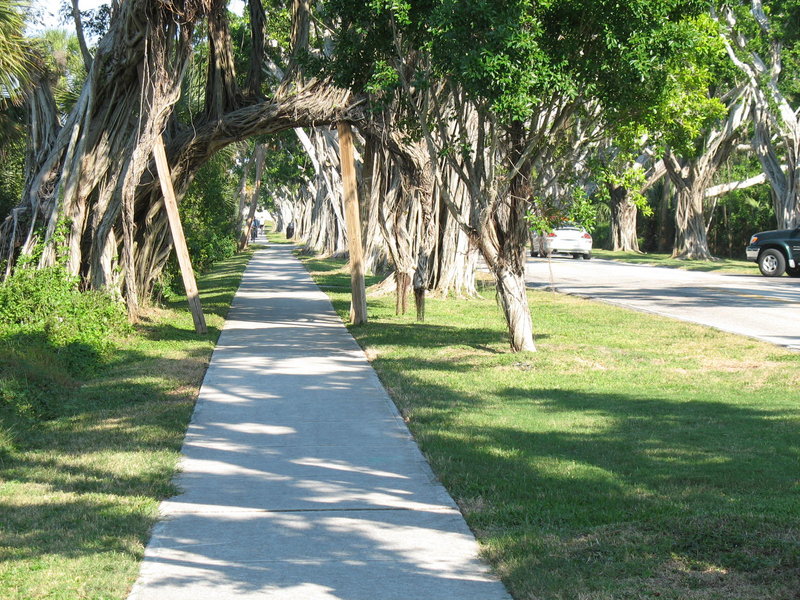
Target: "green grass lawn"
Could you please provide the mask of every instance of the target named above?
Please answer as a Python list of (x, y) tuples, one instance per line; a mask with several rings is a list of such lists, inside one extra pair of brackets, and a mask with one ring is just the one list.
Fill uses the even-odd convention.
[(593, 249), (593, 257), (598, 258), (638, 264), (644, 264), (689, 270), (738, 274), (759, 274), (758, 267), (754, 262), (742, 260), (720, 258), (714, 261), (694, 261), (673, 259), (669, 254), (649, 253), (642, 254), (631, 252), (614, 252), (609, 250)]
[(159, 500), (176, 493), (171, 481), (184, 435), (207, 364), (250, 253), (245, 253), (221, 264), (197, 280), (210, 333), (197, 336), (184, 298), (149, 312), (134, 334), (125, 340), (106, 371), (66, 393), (57, 417), (38, 424), (0, 418), (0, 597), (4, 600), (117, 600), (125, 597), (135, 578), (149, 532), (156, 519)]
[[(637, 599), (756, 600), (798, 599), (800, 578), (800, 355), (766, 344), (709, 329), (553, 293), (530, 292), (538, 353), (509, 353), (500, 309), (493, 298), (470, 300), (428, 300), (426, 324), (414, 323), (413, 315), (395, 316), (393, 297), (369, 298), (369, 324), (350, 328), (402, 412), (437, 475), (457, 501), (478, 538), (484, 554), (517, 600)], [(328, 293), (341, 317), (347, 318), (350, 297), (342, 289), (350, 280), (341, 262), (307, 259), (305, 264)]]

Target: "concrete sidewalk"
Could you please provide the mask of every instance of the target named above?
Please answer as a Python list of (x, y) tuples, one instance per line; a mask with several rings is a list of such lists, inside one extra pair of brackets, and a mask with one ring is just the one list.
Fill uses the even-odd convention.
[(184, 444), (180, 483), (182, 494), (162, 504), (163, 520), (156, 526), (130, 600), (326, 599), (359, 600), (509, 600), (508, 594), (477, 557), (477, 545), (452, 499), (435, 478), (359, 347), (288, 246), (272, 246), (257, 252), (247, 269), (208, 369)]

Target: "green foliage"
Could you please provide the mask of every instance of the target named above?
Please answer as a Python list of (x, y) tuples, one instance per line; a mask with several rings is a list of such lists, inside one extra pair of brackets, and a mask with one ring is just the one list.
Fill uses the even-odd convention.
[[(268, 28), (269, 43), (265, 46), (264, 51), (270, 61), (280, 67), (284, 67), (285, 58), (291, 51), (291, 9), (274, 2), (266, 2), (264, 6)], [(245, 10), (241, 17), (229, 12), (232, 47), (234, 54), (234, 65), (239, 85), (244, 88), (250, 67), (250, 58), (252, 51), (252, 45), (249, 10)], [(207, 60), (207, 43), (205, 39), (201, 42), (204, 54)], [(265, 87), (260, 93), (267, 95), (269, 90)], [(269, 84), (269, 77), (265, 83)]]
[(35, 268), (44, 248), (44, 243), (38, 244), (33, 253), (20, 259), (14, 272), (0, 287), (0, 408), (24, 418), (49, 418), (59, 403), (65, 401), (71, 388), (75, 387), (74, 379), (94, 376), (108, 364), (119, 337), (130, 330), (123, 306), (102, 291), (79, 291), (79, 277), (70, 275), (65, 268), (66, 254), (63, 250), (69, 223), (63, 220), (56, 228), (51, 243), (55, 247), (56, 265), (43, 268)]
[[(111, 2), (100, 4), (97, 8), (79, 11), (83, 29), (87, 37), (100, 38), (104, 36), (109, 30), (111, 18)], [(63, 23), (72, 25), (73, 20), (71, 3), (66, 0), (62, 0), (60, 15)]]
[[(337, 83), (342, 86), (360, 90), (369, 87), (374, 91), (376, 84), (373, 78), (386, 80), (386, 76), (376, 76), (376, 72), (386, 71), (387, 64), (394, 64), (396, 60), (396, 53), (393, 43), (392, 18), (397, 13), (405, 15), (410, 4), (379, 0), (367, 2), (356, 0), (330, 0), (324, 4), (322, 17), (332, 21), (339, 21), (340, 25), (335, 32), (335, 52), (333, 56), (309, 66), (333, 75)], [(394, 4), (406, 4), (394, 12), (390, 10)]]
[(37, 66), (28, 41), (24, 37), (24, 13), (25, 3), (18, 0), (0, 0), (0, 102), (4, 103), (9, 99), (15, 102), (21, 101), (25, 88), (29, 85), (31, 76), (35, 71)]
[(596, 217), (597, 213), (596, 208), (583, 187), (575, 187), (573, 190), (571, 200), (568, 205), (566, 215), (566, 220), (572, 223), (578, 224), (590, 232), (594, 230)]
[(618, 152), (612, 159), (605, 162), (599, 162), (593, 166), (592, 170), (598, 187), (594, 195), (595, 200), (607, 204), (611, 202), (611, 190), (621, 188), (627, 191), (627, 198), (641, 211), (644, 216), (652, 216), (653, 211), (647, 200), (646, 196), (639, 191), (644, 187), (646, 180), (645, 173), (641, 166), (634, 162), (634, 156), (627, 152)]
[(77, 279), (67, 276), (61, 267), (52, 267), (44, 269), (18, 268), (0, 288), (0, 327), (36, 325), (45, 322), (50, 315), (61, 312), (71, 300), (77, 288)]
[(70, 354), (74, 350), (92, 355), (94, 360), (103, 358), (113, 346), (113, 335), (127, 331), (127, 320), (120, 304), (101, 292), (89, 291), (83, 292), (78, 289), (76, 279), (71, 277), (59, 265), (42, 269), (17, 269), (7, 281), (0, 285), (0, 332), (5, 335), (21, 333), (44, 332), (49, 344), (59, 351), (70, 349), (63, 357), (66, 366), (74, 375), (86, 375), (93, 369), (92, 363)]
[(526, 214), (526, 220), (531, 231), (540, 232), (548, 232), (565, 223), (572, 223), (580, 226), (591, 232), (595, 227), (597, 216), (597, 209), (583, 187), (574, 186), (568, 199), (544, 198), (535, 198), (532, 210)]
[(236, 241), (235, 222), (237, 206), (236, 201), (236, 178), (229, 168), (233, 162), (230, 152), (220, 152), (199, 170), (192, 184), (180, 204), (181, 216), (189, 250), (195, 270), (202, 272), (206, 270), (215, 262), (232, 256), (236, 251)]
[(38, 52), (42, 57), (43, 67), (49, 75), (54, 98), (60, 112), (64, 114), (68, 113), (76, 103), (81, 93), (87, 74), (80, 50), (77, 36), (62, 29), (46, 30), (34, 43)]
[(372, 84), (374, 76), (398, 59), (393, 42), (396, 32), (407, 48), (428, 51), (434, 75), (456, 81), (475, 99), (506, 121), (524, 121), (541, 101), (557, 96), (572, 98), (595, 97), (617, 118), (641, 115), (662, 100), (668, 74), (696, 41), (686, 36), (686, 19), (703, 11), (704, 3), (694, 0), (633, 1), (624, 3), (607, 0), (565, 0), (533, 3), (529, 0), (483, 0), (468, 2), (457, 0), (375, 0), (366, 4), (352, 0), (335, 0), (328, 3), (328, 11), (343, 22), (336, 38), (336, 55), (331, 64), (341, 83), (362, 88)]
[(268, 145), (263, 176), (262, 197), (259, 204), (260, 208), (272, 208), (272, 202), (267, 191), (283, 185), (290, 186), (300, 184), (314, 176), (313, 167), (307, 153), (302, 147), (294, 131), (287, 131), (271, 136)]
[(665, 77), (663, 90), (659, 100), (641, 119), (654, 142), (672, 147), (680, 155), (686, 157), (696, 157), (702, 150), (704, 131), (727, 114), (727, 107), (721, 97), (734, 87), (737, 73), (730, 63), (721, 37), (718, 23), (705, 14), (682, 22), (679, 31), (686, 43), (684, 51), (677, 60), (672, 61)]
[(130, 329), (122, 305), (100, 292), (81, 292), (77, 285), (77, 279), (68, 275), (61, 265), (42, 269), (19, 268), (0, 287), (0, 408), (26, 418), (48, 418), (53, 415), (57, 404), (66, 400), (77, 379), (95, 376), (108, 364), (119, 337)]
[(24, 138), (20, 136), (6, 142), (2, 150), (0, 157), (0, 220), (4, 219), (15, 205), (20, 201), (24, 187), (24, 173), (26, 142)]
[(577, 95), (577, 89), (566, 73), (565, 56), (549, 56), (546, 44), (546, 9), (523, 0), (509, 0), (501, 2), (460, 2), (456, 0), (440, 1), (431, 15), (431, 50), (438, 71), (453, 78), (475, 97), (486, 101), (493, 111), (510, 120), (525, 120), (542, 98), (557, 90), (563, 91), (572, 96)]
[(365, 89), (368, 93), (377, 95), (397, 88), (399, 84), (399, 74), (389, 63), (384, 60), (380, 60), (375, 63), (374, 70), (366, 84)]

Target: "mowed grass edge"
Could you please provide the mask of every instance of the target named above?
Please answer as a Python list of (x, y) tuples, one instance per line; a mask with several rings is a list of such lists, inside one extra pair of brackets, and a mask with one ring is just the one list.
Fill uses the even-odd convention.
[(718, 258), (712, 261), (688, 260), (673, 259), (670, 254), (658, 253), (643, 253), (616, 251), (600, 249), (594, 249), (592, 254), (595, 258), (635, 264), (639, 264), (695, 271), (753, 275), (759, 275), (757, 263), (744, 260), (727, 258)]
[[(509, 352), (501, 312), (488, 289), (484, 299), (427, 299), (427, 322), (415, 324), (413, 315), (395, 316), (393, 297), (368, 298), (370, 323), (350, 328), (404, 416), (433, 469), (460, 506), (486, 557), (516, 599), (796, 599), (800, 583), (800, 452), (797, 433), (800, 422), (800, 354), (711, 329), (548, 292), (529, 292), (539, 352), (516, 354)], [(304, 258), (305, 264), (346, 322), (349, 312), (349, 273), (341, 261)]]
[(177, 493), (172, 479), (177, 467), (180, 448), (206, 368), (251, 252), (246, 252), (220, 263), (197, 279), (209, 333), (197, 336), (185, 298), (176, 298), (162, 307), (149, 309), (132, 335), (121, 341), (110, 365), (98, 376), (88, 380), (67, 396), (59, 417), (28, 427), (18, 422), (0, 427), (0, 597), (4, 600), (117, 600), (125, 598), (135, 578), (161, 500)]

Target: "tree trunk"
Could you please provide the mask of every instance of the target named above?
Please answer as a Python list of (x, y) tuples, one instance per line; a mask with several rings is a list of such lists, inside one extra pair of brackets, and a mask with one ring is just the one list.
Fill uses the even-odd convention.
[(384, 154), (382, 158), (382, 181), (377, 210), (378, 222), (393, 264), (396, 284), (396, 314), (400, 315), (405, 314), (414, 270), (413, 258), (414, 254), (412, 234), (409, 233), (409, 228), (415, 221), (409, 194), (404, 193), (400, 182), (401, 178), (396, 164)]
[(691, 260), (714, 260), (709, 249), (703, 209), (704, 189), (700, 189), (696, 186), (687, 186), (679, 189), (678, 193), (676, 211), (676, 232), (674, 248), (672, 258)]
[(217, 119), (241, 104), (241, 95), (236, 82), (233, 53), (230, 42), (227, 14), (227, 2), (216, 1), (212, 3), (212, 8), (208, 17), (208, 32), (209, 52), (208, 69), (206, 85), (205, 109), (207, 118)]
[(731, 91), (726, 119), (716, 128), (712, 128), (705, 133), (703, 151), (699, 156), (688, 159), (679, 159), (669, 148), (665, 153), (663, 161), (670, 179), (676, 187), (677, 197), (675, 220), (676, 231), (673, 257), (692, 260), (713, 260), (708, 244), (707, 233), (703, 210), (703, 203), (706, 191), (715, 174), (736, 146), (740, 130), (748, 115), (749, 99), (743, 87)]
[(510, 152), (511, 164), (518, 165), (518, 172), (512, 177), (508, 198), (499, 198), (495, 207), (489, 211), (489, 222), (484, 226), (481, 241), (481, 250), (488, 265), (495, 277), (498, 295), (508, 327), (512, 351), (535, 351), (531, 313), (528, 303), (525, 276), (526, 250), (528, 235), (526, 216), (529, 199), (533, 196), (530, 186), (531, 163), (523, 158), (525, 148), (524, 129), (519, 122), (511, 126), (509, 134), (511, 145)]
[(254, 98), (260, 97), (262, 93), (261, 88), (264, 70), (262, 62), (265, 54), (265, 39), (266, 17), (262, 1), (260, 0), (247, 0), (250, 19), (251, 35), (251, 53), (249, 63), (249, 69), (247, 77), (247, 94)]
[(423, 322), (425, 318), (425, 298), (430, 279), (430, 259), (436, 240), (436, 222), (434, 213), (433, 180), (431, 176), (430, 165), (428, 158), (423, 146), (418, 143), (413, 148), (409, 150), (401, 170), (406, 173), (403, 179), (403, 185), (407, 188), (412, 188), (407, 193), (411, 194), (413, 202), (418, 206), (420, 213), (418, 240), (415, 250), (416, 258), (413, 279), (413, 287), (417, 321)]
[[(499, 300), (507, 323), (512, 351), (535, 351), (531, 313), (528, 303), (524, 269), (527, 235), (522, 235), (508, 235), (508, 240), (502, 252), (495, 254), (491, 263), (486, 254), (492, 257), (493, 251), (483, 253), (495, 278)], [(524, 213), (517, 213), (509, 216), (508, 222), (510, 226), (506, 233), (511, 233), (514, 228), (519, 229), (521, 224), (524, 230)], [(516, 241), (514, 248), (511, 244), (512, 239)], [(481, 248), (486, 248), (485, 241)]]
[(636, 229), (637, 207), (629, 198), (628, 190), (622, 187), (609, 186), (611, 201), (611, 242), (613, 251), (640, 252), (639, 248)]
[(383, 154), (379, 146), (372, 137), (367, 137), (364, 152), (364, 163), (361, 180), (362, 190), (360, 197), (364, 200), (362, 204), (362, 216), (363, 238), (365, 242), (365, 268), (367, 272), (378, 273), (389, 273), (391, 262), (386, 242), (381, 229), (379, 209), (380, 203), (379, 199), (383, 194)]
[(671, 251), (671, 245), (674, 241), (674, 236), (669, 236), (669, 230), (674, 220), (670, 221), (670, 207), (673, 196), (672, 189), (672, 185), (669, 177), (664, 179), (659, 202), (658, 216), (657, 241), (658, 239), (657, 251), (664, 252)]
[[(410, 274), (413, 270), (413, 285), (417, 319), (424, 322), (425, 310), (425, 294), (430, 282), (429, 263), (436, 240), (436, 225), (433, 199), (434, 177), (429, 155), (424, 142), (409, 140), (398, 130), (393, 130), (393, 115), (387, 110), (384, 119), (391, 124), (379, 128), (375, 121), (362, 123), (361, 128), (367, 138), (372, 140), (372, 146), (383, 146), (397, 167), (400, 176), (401, 190), (404, 200), (397, 207), (408, 207), (419, 211), (419, 223), (410, 223), (409, 229), (414, 229), (416, 233), (411, 235), (411, 253), (408, 259), (409, 264), (397, 264), (398, 269)], [(405, 232), (397, 232), (396, 238), (399, 242), (405, 236)], [(398, 292), (404, 291), (401, 287)]]
[(535, 351), (536, 349), (533, 339), (532, 320), (527, 298), (527, 289), (524, 278), (516, 269), (510, 268), (506, 265), (499, 265), (493, 269), (497, 287), (497, 291), (500, 302), (508, 327), (510, 338), (511, 348), (515, 351)]
[(773, 130), (770, 126), (768, 106), (760, 106), (756, 100), (753, 108), (755, 124), (753, 145), (757, 156), (771, 187), (771, 192), (778, 229), (792, 229), (800, 226), (800, 124), (796, 118), (793, 123), (782, 123), (780, 140), (783, 152), (779, 158), (776, 152)]
[[(475, 277), (479, 250), (459, 225), (458, 221), (451, 215), (441, 197), (442, 193), (437, 186), (436, 193), (439, 216), (439, 232), (436, 251), (436, 266), (433, 272), (432, 291), (439, 296), (445, 297), (451, 293), (461, 297), (475, 297), (477, 293)], [(454, 205), (463, 221), (470, 222), (470, 204), (464, 184), (454, 172), (447, 170), (445, 181)]]
[(246, 217), (247, 207), (247, 186), (250, 168), (254, 161), (255, 152), (248, 157), (242, 157), (244, 160), (240, 182), (237, 191), (238, 206), (236, 224), (236, 231), (241, 232), (243, 229)]
[(407, 312), (408, 298), (411, 289), (412, 277), (408, 271), (395, 270), (396, 292), (396, 315), (403, 315)]
[[(775, 32), (779, 27), (772, 19), (780, 20), (780, 10), (773, 14), (765, 8), (764, 3), (753, 1), (750, 9), (752, 20), (737, 16), (732, 6), (723, 6), (722, 13), (725, 22), (726, 46), (730, 59), (748, 79), (752, 96), (752, 118), (755, 126), (753, 144), (765, 175), (771, 186), (778, 229), (791, 229), (800, 225), (800, 109), (790, 104), (791, 99), (796, 101), (798, 95), (786, 94), (780, 80), (786, 77), (783, 67), (786, 53), (784, 36)], [(738, 46), (739, 52), (734, 51), (734, 46)]]
[(341, 191), (342, 187), (338, 146), (336, 140), (317, 129), (312, 129), (309, 135), (304, 129), (295, 128), (295, 133), (309, 157), (314, 168), (315, 178), (313, 182), (307, 182), (307, 186), (314, 187), (309, 196), (314, 201), (304, 205), (306, 210), (298, 228), (298, 236), (303, 240), (306, 247), (325, 256), (345, 255), (347, 247), (343, 207)]
[[(442, 168), (436, 171), (440, 191), (450, 214), (480, 251), (495, 278), (498, 296), (508, 327), (511, 349), (515, 351), (535, 351), (530, 310), (528, 306), (525, 279), (525, 249), (527, 244), (528, 230), (525, 217), (532, 194), (530, 179), (534, 160), (531, 154), (524, 124), (516, 121), (504, 131), (508, 143), (504, 146), (500, 141), (499, 126), (490, 116), (475, 107), (461, 90), (452, 85), (444, 102), (434, 97), (429, 104), (435, 113), (432, 120), (424, 110), (416, 114), (433, 164), (442, 157), (464, 182), (470, 202), (469, 221), (465, 221), (447, 186), (443, 185)], [(469, 146), (469, 151), (460, 153), (444, 152), (442, 147), (453, 147), (456, 143)], [(499, 162), (501, 155), (513, 168), (508, 185), (507, 165)], [(403, 81), (406, 91), (411, 86)]]
[(395, 264), (397, 287), (397, 299), (396, 306), (398, 315), (406, 314), (408, 303), (408, 297), (411, 290), (414, 271), (414, 258), (413, 236), (409, 229), (415, 223), (413, 206), (409, 195), (400, 189), (401, 200), (395, 204), (394, 211), (392, 215), (392, 238), (394, 242), (396, 259)]

